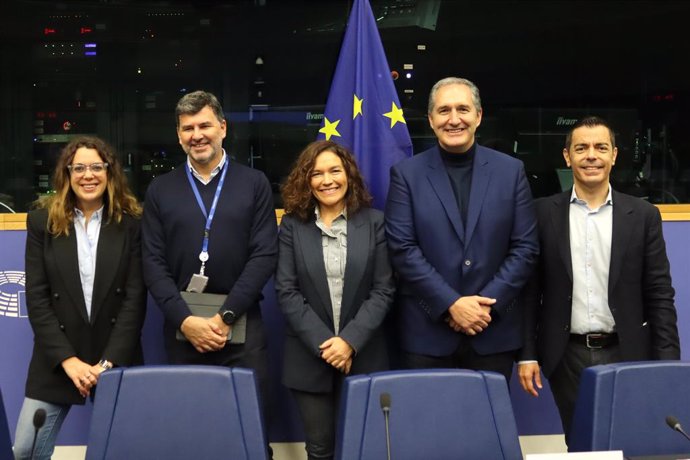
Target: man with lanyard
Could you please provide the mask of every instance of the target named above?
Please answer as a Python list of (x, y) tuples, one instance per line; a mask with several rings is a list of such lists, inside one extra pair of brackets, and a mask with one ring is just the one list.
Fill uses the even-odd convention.
[[(263, 173), (231, 161), (221, 146), (227, 132), (227, 124), (220, 104), (214, 95), (203, 91), (196, 91), (181, 98), (176, 107), (177, 131), (179, 143), (187, 155), (187, 163), (153, 180), (147, 191), (142, 225), (143, 261), (146, 284), (153, 298), (164, 314), (164, 341), (169, 362), (183, 364), (200, 364), (247, 367), (253, 369), (260, 387), (265, 405), (267, 400), (267, 366), (266, 343), (259, 303), (263, 287), (276, 268), (277, 256), (277, 228), (270, 184)], [(193, 315), (179, 291), (191, 291), (227, 295), (217, 314), (209, 318)], [(246, 338), (243, 344), (230, 343), (233, 323), (246, 314)]]

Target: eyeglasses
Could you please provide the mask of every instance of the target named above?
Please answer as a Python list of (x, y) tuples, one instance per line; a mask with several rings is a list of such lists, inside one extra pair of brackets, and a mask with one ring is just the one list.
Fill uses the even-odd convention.
[(76, 164), (67, 165), (68, 170), (73, 174), (80, 175), (84, 175), (88, 169), (94, 174), (98, 174), (103, 172), (108, 168), (108, 163), (94, 163), (87, 165), (79, 163), (74, 163)]

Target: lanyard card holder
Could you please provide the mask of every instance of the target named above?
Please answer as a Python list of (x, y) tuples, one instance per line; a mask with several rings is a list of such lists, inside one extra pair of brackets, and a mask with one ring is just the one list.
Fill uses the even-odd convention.
[(186, 291), (193, 293), (203, 293), (207, 285), (208, 281), (208, 277), (203, 274), (193, 274), (187, 287)]

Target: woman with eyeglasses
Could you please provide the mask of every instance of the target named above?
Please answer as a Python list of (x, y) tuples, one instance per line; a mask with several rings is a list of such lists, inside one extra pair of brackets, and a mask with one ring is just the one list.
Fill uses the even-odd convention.
[[(112, 148), (99, 138), (85, 136), (74, 139), (63, 149), (58, 159), (53, 179), (55, 193), (37, 201), (37, 208), (28, 214), (25, 262), (27, 310), (35, 338), (25, 390), (25, 397), (16, 429), (14, 453), (16, 459), (49, 459), (53, 452), (57, 435), (72, 404), (84, 404), (87, 397), (93, 394), (101, 373), (113, 366), (127, 366), (143, 362), (140, 340), (145, 311), (146, 293), (142, 278), (139, 224), (141, 208), (129, 189), (120, 163)], [(45, 411), (45, 422), (35, 436), (34, 421), (38, 409)]]

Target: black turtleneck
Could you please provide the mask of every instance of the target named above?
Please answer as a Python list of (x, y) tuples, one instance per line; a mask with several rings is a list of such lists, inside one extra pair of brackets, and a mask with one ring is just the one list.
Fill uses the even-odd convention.
[(449, 177), (464, 225), (467, 219), (467, 213), (470, 196), (473, 162), (476, 150), (476, 141), (466, 153), (452, 153), (445, 150), (440, 146), (439, 149)]

